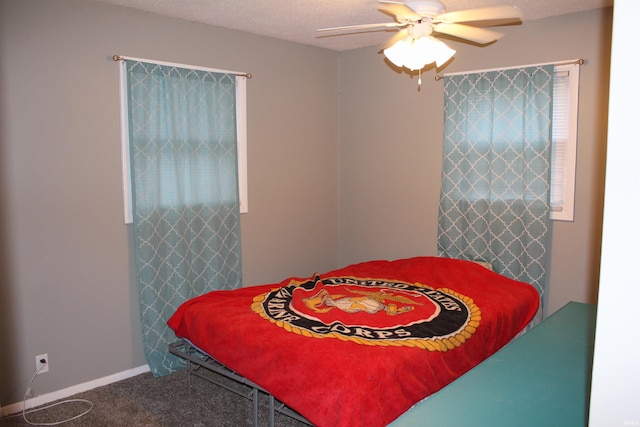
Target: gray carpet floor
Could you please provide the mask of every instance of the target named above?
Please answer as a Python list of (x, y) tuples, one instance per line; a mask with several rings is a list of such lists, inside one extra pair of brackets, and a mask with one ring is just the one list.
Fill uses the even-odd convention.
[[(187, 426), (240, 427), (253, 425), (253, 405), (250, 400), (200, 378), (193, 378), (190, 393), (187, 380), (187, 373), (184, 369), (161, 378), (156, 378), (147, 373), (72, 396), (61, 400), (82, 399), (90, 401), (94, 406), (89, 413), (77, 419), (61, 424), (68, 427), (81, 426), (138, 426), (161, 427)], [(74, 402), (26, 415), (31, 423), (53, 423), (73, 417), (85, 411), (90, 405), (82, 402)], [(275, 427), (301, 427), (307, 425), (281, 414), (275, 413)], [(260, 426), (269, 426), (268, 398), (261, 393), (259, 411)], [(0, 418), (0, 426), (5, 427), (30, 425), (20, 416)], [(231, 386), (236, 384), (228, 380), (222, 379)]]

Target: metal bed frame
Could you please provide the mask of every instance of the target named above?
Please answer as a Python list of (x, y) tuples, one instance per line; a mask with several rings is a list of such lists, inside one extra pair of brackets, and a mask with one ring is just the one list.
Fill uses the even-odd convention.
[[(241, 396), (249, 400), (253, 401), (253, 419), (254, 427), (259, 427), (258, 412), (260, 392), (266, 394), (269, 399), (269, 412), (270, 426), (274, 427), (275, 423), (275, 413), (277, 412), (311, 426), (313, 425), (298, 413), (288, 407), (283, 403), (274, 398), (269, 392), (230, 369), (225, 366), (186, 340), (180, 339), (173, 343), (169, 344), (169, 352), (185, 360), (188, 373), (188, 384), (189, 390), (191, 393), (192, 381), (192, 376), (196, 376)], [(216, 376), (200, 372), (200, 368), (204, 368), (208, 371), (219, 375), (225, 378), (233, 380), (239, 387), (233, 387), (227, 384), (220, 382)]]

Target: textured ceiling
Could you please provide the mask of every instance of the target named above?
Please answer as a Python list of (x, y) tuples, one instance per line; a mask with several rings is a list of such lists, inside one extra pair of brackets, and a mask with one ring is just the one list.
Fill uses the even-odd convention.
[[(334, 50), (341, 51), (380, 44), (392, 34), (385, 31), (380, 31), (343, 35), (329, 35), (316, 33), (316, 29), (330, 27), (361, 24), (393, 22), (391, 17), (378, 11), (378, 0), (180, 0), (96, 0), (102, 2), (129, 7), (162, 15), (223, 27)], [(612, 6), (614, 0), (443, 0), (448, 12), (465, 9), (506, 4), (514, 5), (521, 10), (525, 21), (575, 12)]]

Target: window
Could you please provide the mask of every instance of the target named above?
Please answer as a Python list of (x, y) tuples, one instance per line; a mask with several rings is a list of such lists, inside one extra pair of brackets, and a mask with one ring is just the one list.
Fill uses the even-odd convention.
[[(246, 85), (246, 75), (237, 75), (235, 79), (237, 154), (237, 166), (240, 213), (248, 213), (247, 156)], [(121, 124), (122, 158), (124, 204), (124, 224), (131, 224), (133, 220), (130, 156), (127, 102), (127, 77), (125, 61), (120, 59), (120, 82)], [(187, 67), (191, 69), (227, 73), (223, 70), (218, 70), (153, 61), (160, 65)], [(199, 159), (203, 161), (207, 161), (212, 159), (206, 156)], [(147, 60), (143, 61), (152, 62)]]
[(579, 89), (579, 64), (568, 64), (555, 66), (554, 88), (552, 142), (551, 183), (551, 220), (573, 221), (574, 217), (575, 174), (576, 168), (577, 136), (578, 97)]

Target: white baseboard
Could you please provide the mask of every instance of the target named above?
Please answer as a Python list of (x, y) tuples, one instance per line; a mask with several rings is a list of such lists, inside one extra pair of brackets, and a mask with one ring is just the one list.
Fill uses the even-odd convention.
[(117, 373), (94, 380), (53, 392), (48, 393), (26, 400), (26, 402), (19, 402), (0, 408), (0, 416), (4, 416), (21, 412), (24, 409), (29, 409), (69, 397), (79, 393), (84, 392), (102, 386), (129, 378), (150, 371), (149, 365), (144, 365), (138, 367)]

